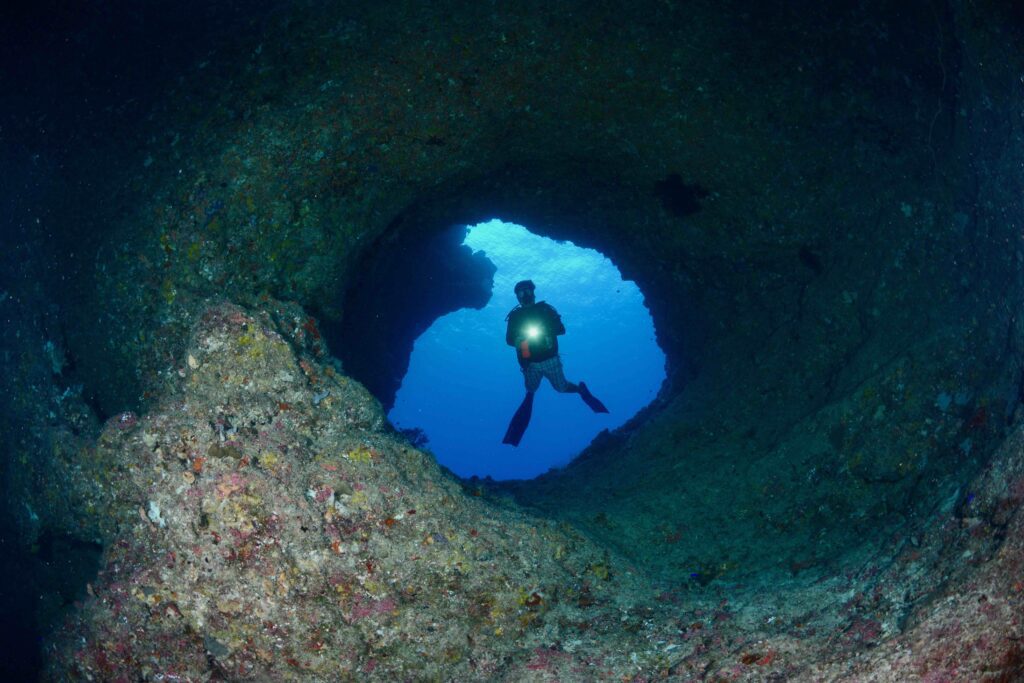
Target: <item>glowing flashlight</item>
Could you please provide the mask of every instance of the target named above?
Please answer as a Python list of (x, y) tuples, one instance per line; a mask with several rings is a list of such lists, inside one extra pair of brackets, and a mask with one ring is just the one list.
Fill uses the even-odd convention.
[(540, 328), (536, 325), (531, 325), (526, 328), (526, 336), (531, 339), (535, 339), (539, 337), (541, 333)]

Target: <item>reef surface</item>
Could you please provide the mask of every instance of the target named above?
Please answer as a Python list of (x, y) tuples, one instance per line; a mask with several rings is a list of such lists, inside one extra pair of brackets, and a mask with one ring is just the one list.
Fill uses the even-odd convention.
[[(39, 167), (62, 169), (0, 273), (0, 365), (13, 390), (2, 394), (4, 516), (27, 553), (49, 537), (103, 545), (102, 570), (45, 646), (50, 680), (315, 680), (1013, 680), (1021, 678), (1021, 550), (1024, 251), (1020, 73), (1024, 72), (1020, 18), (1002, 3), (829, 3), (673, 2), (327, 3), (308, 0), (255, 15), (174, 77), (137, 121), (111, 104), (111, 132)], [(338, 343), (383, 344), (393, 328), (355, 329), (348, 296), (400, 233), (424, 238), (495, 215), (608, 254), (643, 291), (668, 361), (668, 378), (656, 401), (621, 430), (600, 436), (571, 466), (522, 484), (459, 482), (388, 427), (378, 400), (349, 376), (321, 330), (341, 330)]]
[(586, 538), (571, 527), (527, 512), (458, 481), (388, 428), (379, 404), (363, 387), (335, 370), (301, 335), (304, 316), (299, 308), (270, 301), (254, 312), (220, 301), (204, 310), (174, 371), (174, 384), (142, 417), (126, 412), (109, 420), (94, 449), (95, 476), (76, 475), (72, 500), (83, 509), (103, 510), (95, 524), (105, 542), (104, 565), (83, 602), (47, 649), (48, 680), (582, 680), (989, 680), (1010, 680), (1021, 673), (1024, 593), (1024, 431), (1015, 430), (985, 473), (972, 483), (969, 504), (940, 510), (919, 535), (894, 538), (877, 554), (817, 580), (680, 586), (654, 580), (623, 557)]

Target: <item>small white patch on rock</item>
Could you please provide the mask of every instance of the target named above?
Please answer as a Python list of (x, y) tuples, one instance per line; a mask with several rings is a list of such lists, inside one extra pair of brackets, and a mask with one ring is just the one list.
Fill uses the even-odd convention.
[(166, 521), (162, 516), (160, 506), (154, 501), (149, 501), (147, 515), (150, 521), (162, 528), (166, 527)]

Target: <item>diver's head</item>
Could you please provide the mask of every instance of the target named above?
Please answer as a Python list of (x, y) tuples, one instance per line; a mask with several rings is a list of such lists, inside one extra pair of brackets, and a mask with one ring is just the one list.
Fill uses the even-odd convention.
[(530, 280), (525, 280), (517, 283), (514, 288), (514, 291), (518, 300), (521, 305), (532, 305), (535, 301), (535, 284)]

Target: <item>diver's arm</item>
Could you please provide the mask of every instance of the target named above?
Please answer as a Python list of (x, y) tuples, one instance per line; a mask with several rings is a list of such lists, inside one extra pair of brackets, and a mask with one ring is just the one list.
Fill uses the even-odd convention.
[(554, 336), (564, 335), (566, 331), (559, 314), (552, 306), (548, 305), (551, 322), (551, 334)]

